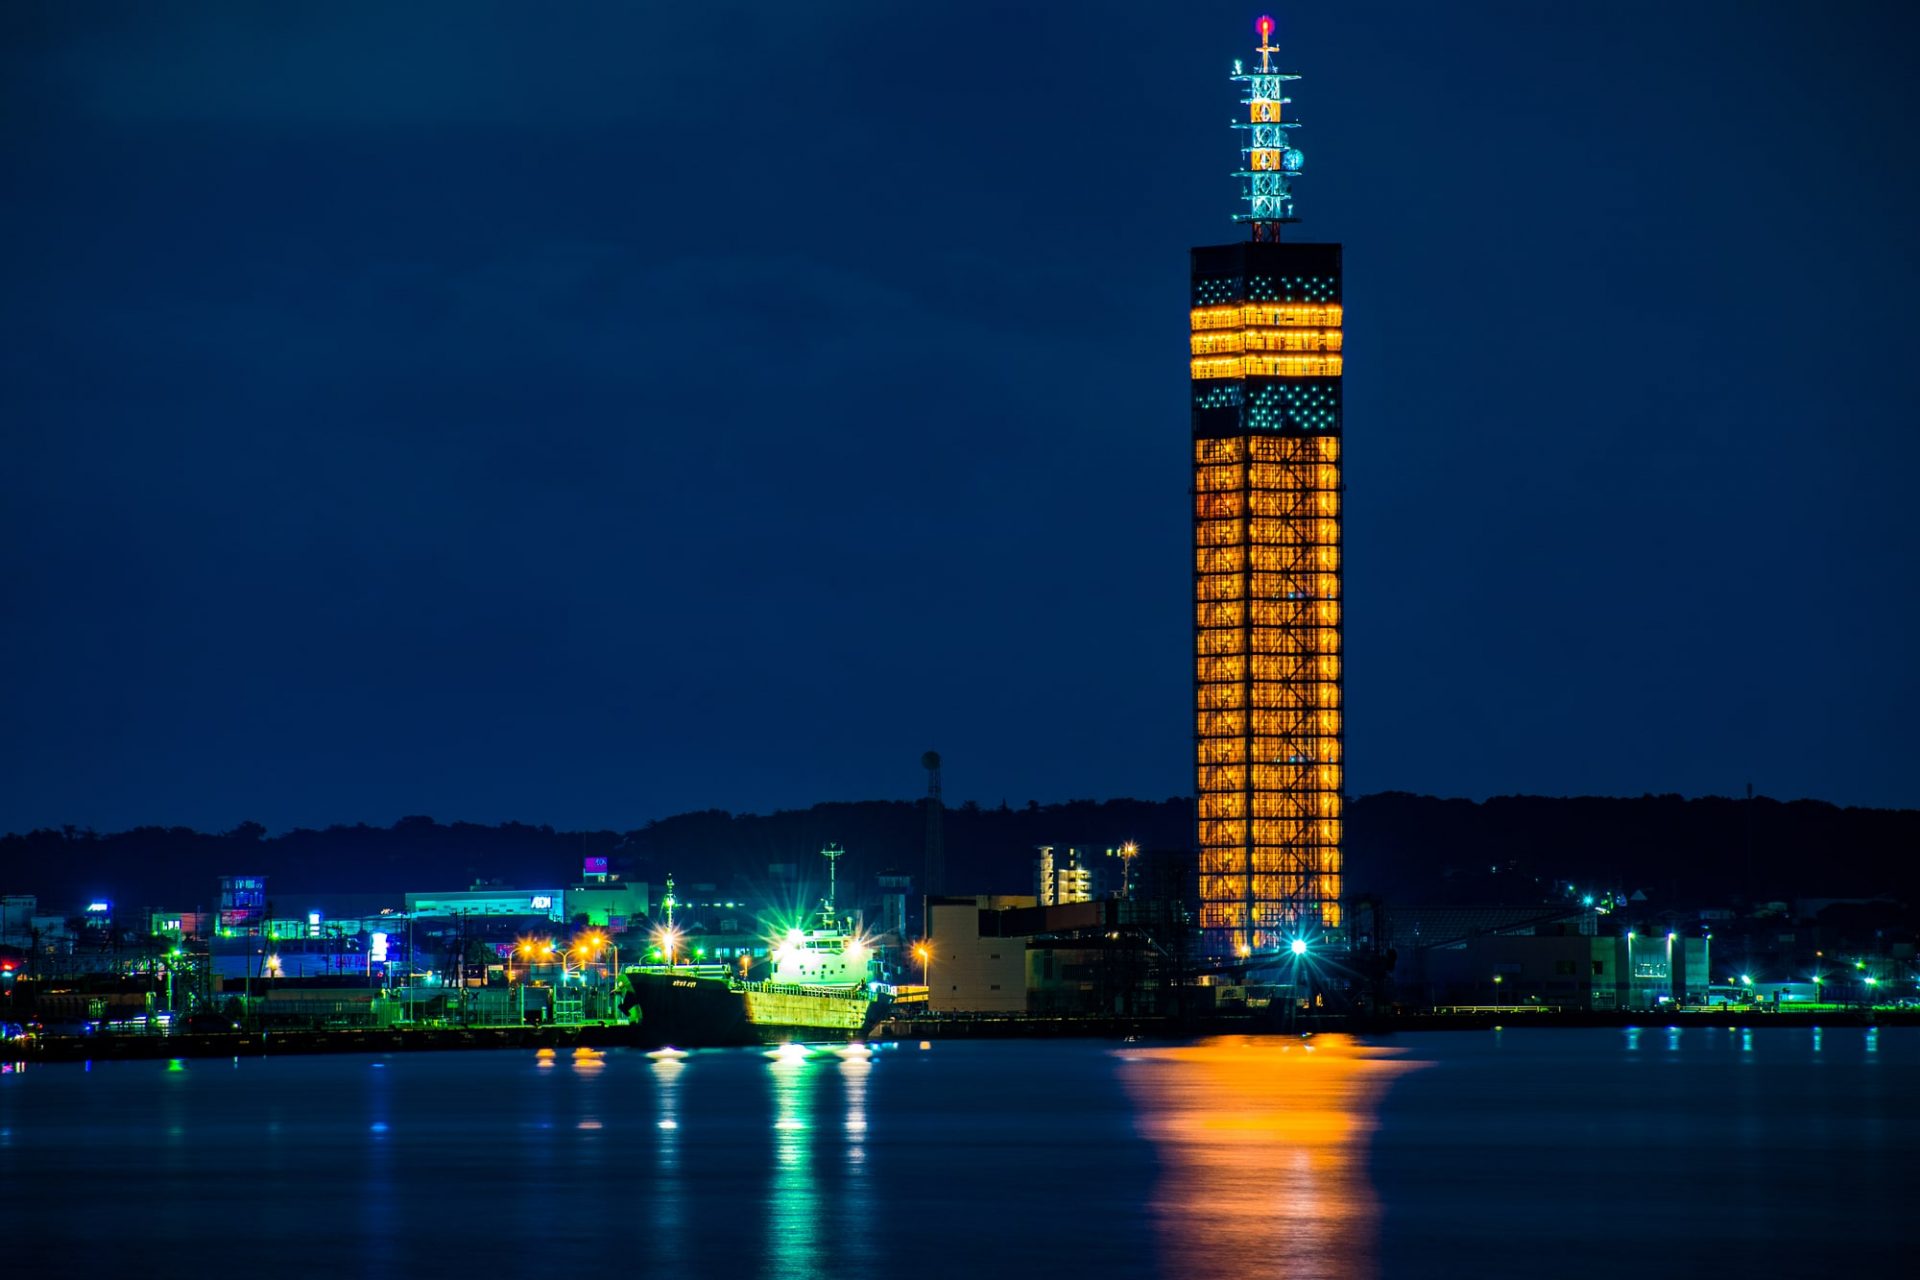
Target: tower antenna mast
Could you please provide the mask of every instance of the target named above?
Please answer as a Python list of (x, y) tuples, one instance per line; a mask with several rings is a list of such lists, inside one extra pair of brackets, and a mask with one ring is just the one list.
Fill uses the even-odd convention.
[(1252, 240), (1279, 242), (1282, 225), (1296, 221), (1291, 183), (1304, 167), (1304, 153), (1290, 142), (1290, 133), (1299, 123), (1284, 118), (1284, 108), (1291, 100), (1283, 94), (1286, 83), (1302, 77), (1273, 69), (1272, 57), (1279, 49), (1271, 40), (1276, 27), (1273, 17), (1263, 14), (1255, 23), (1261, 42), (1255, 49), (1260, 55), (1260, 69), (1248, 73), (1237, 60), (1231, 79), (1245, 86), (1246, 118), (1235, 122), (1234, 128), (1247, 131), (1241, 150), (1242, 166), (1234, 175), (1242, 181), (1246, 210), (1234, 215), (1234, 221), (1250, 223)]

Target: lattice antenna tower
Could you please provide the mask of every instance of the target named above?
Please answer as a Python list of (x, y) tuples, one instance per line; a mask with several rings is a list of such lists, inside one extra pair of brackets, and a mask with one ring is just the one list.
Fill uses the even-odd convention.
[(1247, 71), (1237, 59), (1231, 79), (1245, 86), (1246, 118), (1235, 122), (1235, 129), (1247, 131), (1241, 151), (1243, 165), (1234, 175), (1241, 179), (1246, 210), (1235, 214), (1233, 220), (1250, 224), (1253, 241), (1279, 241), (1282, 225), (1297, 221), (1291, 182), (1304, 167), (1304, 153), (1291, 143), (1291, 131), (1299, 127), (1298, 123), (1284, 118), (1284, 108), (1292, 101), (1284, 94), (1286, 83), (1301, 79), (1301, 75), (1275, 70), (1271, 58), (1279, 50), (1271, 41), (1276, 26), (1272, 16), (1262, 15), (1255, 24), (1262, 43), (1255, 50), (1261, 56), (1258, 70)]
[(943, 833), (943, 807), (941, 783), (941, 758), (938, 752), (929, 750), (923, 754), (921, 763), (929, 778), (926, 799), (925, 877), (924, 893), (936, 897), (944, 892), (945, 867)]

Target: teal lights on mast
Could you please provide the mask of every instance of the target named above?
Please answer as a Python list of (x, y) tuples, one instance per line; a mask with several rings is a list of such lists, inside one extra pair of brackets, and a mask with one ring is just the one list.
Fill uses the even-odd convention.
[(1236, 122), (1234, 128), (1248, 132), (1241, 150), (1244, 165), (1234, 175), (1242, 180), (1246, 211), (1234, 214), (1234, 221), (1251, 223), (1255, 241), (1278, 240), (1281, 224), (1296, 221), (1291, 182), (1304, 166), (1304, 153), (1290, 143), (1290, 133), (1299, 123), (1284, 119), (1284, 107), (1291, 101), (1283, 92), (1287, 82), (1300, 79), (1300, 75), (1273, 70), (1270, 57), (1279, 50), (1270, 42), (1275, 26), (1273, 18), (1262, 15), (1255, 24), (1262, 41), (1256, 51), (1261, 54), (1259, 70), (1249, 72), (1236, 60), (1232, 80), (1245, 86), (1247, 118)]

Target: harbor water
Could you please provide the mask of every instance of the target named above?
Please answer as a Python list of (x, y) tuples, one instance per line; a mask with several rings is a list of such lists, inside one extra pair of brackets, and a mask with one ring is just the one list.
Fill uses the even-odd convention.
[(9, 1066), (0, 1077), (0, 1253), (9, 1263), (124, 1268), (136, 1275), (654, 1275), (680, 1277), (998, 1276), (1345, 1277), (1821, 1274), (1849, 1264), (1902, 1265), (1908, 1181), (1920, 1142), (1920, 1029), (1522, 1029), (1359, 1038), (1234, 1038), (1192, 1042), (998, 1041), (675, 1054), (585, 1049)]

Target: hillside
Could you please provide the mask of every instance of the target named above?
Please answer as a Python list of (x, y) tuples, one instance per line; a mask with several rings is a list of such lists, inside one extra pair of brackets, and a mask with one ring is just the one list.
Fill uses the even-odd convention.
[[(265, 873), (276, 895), (447, 889), (485, 878), (526, 885), (563, 883), (576, 875), (583, 855), (606, 854), (621, 873), (658, 884), (670, 870), (681, 882), (752, 888), (766, 881), (769, 863), (801, 863), (830, 840), (848, 848), (841, 872), (858, 882), (888, 867), (919, 875), (925, 811), (912, 801), (832, 802), (764, 815), (697, 812), (666, 817), (629, 832), (571, 831), (514, 823), (491, 826), (408, 817), (388, 827), (353, 825), (272, 834), (252, 822), (223, 834), (153, 827), (108, 834), (66, 828), (0, 836), (0, 892), (37, 894), (51, 911), (92, 898), (178, 909), (207, 904), (222, 873)], [(1636, 798), (1497, 797), (1481, 802), (1386, 792), (1352, 801), (1347, 822), (1349, 888), (1403, 902), (1531, 900), (1554, 880), (1648, 892), (1666, 902), (1713, 903), (1755, 897), (1920, 895), (1920, 810), (1845, 809), (1819, 802), (1651, 796)], [(1181, 848), (1188, 842), (1189, 801), (1079, 801), (1014, 808), (964, 804), (946, 811), (948, 886), (955, 891), (1027, 892), (1034, 846), (1045, 843), (1104, 849), (1132, 839), (1147, 848)]]

